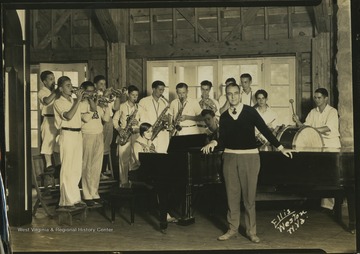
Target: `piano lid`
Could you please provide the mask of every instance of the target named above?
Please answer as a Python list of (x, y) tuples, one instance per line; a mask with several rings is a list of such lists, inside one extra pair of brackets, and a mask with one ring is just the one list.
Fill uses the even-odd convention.
[(191, 148), (199, 148), (199, 149), (205, 145), (207, 136), (206, 134), (194, 134), (196, 135), (191, 135), (175, 136), (171, 137), (167, 152), (170, 153), (178, 152), (183, 151), (187, 151)]

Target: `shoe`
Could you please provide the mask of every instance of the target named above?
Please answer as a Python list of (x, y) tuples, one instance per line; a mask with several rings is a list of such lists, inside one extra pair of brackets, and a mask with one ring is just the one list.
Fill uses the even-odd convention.
[(102, 204), (99, 203), (93, 200), (84, 200), (85, 204), (86, 202), (87, 207), (92, 208), (102, 207)]
[(111, 178), (108, 176), (106, 176), (103, 172), (100, 176), (100, 180), (108, 180)]
[(238, 232), (234, 231), (228, 230), (226, 233), (218, 237), (217, 240), (222, 241), (229, 240), (230, 238), (234, 238), (238, 236)]
[(320, 212), (327, 215), (333, 216), (334, 214), (334, 213), (333, 209), (332, 209), (321, 207)]
[(260, 238), (256, 235), (250, 235), (252, 236), (248, 236), (249, 240), (254, 243), (259, 243), (260, 242)]
[(74, 206), (78, 208), (82, 208), (87, 206), (87, 204), (85, 202), (81, 201), (77, 203), (74, 205)]
[(170, 223), (177, 223), (178, 221), (175, 217), (171, 217), (168, 213), (167, 215), (167, 222)]
[(102, 205), (106, 202), (100, 198), (96, 199), (93, 199), (93, 201), (101, 205)]
[(85, 204), (89, 207), (94, 206), (96, 202), (92, 200), (84, 200)]

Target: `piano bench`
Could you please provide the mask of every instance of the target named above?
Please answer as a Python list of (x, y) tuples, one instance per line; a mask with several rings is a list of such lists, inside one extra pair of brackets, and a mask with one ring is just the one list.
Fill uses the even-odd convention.
[(116, 209), (120, 204), (119, 200), (123, 200), (124, 199), (129, 201), (130, 203), (130, 224), (134, 224), (135, 211), (136, 197), (142, 195), (146, 195), (149, 193), (149, 189), (146, 188), (142, 186), (138, 186), (134, 185), (126, 188), (117, 186), (111, 189), (109, 196), (109, 200), (111, 211), (111, 222), (114, 223), (115, 221), (115, 213)]

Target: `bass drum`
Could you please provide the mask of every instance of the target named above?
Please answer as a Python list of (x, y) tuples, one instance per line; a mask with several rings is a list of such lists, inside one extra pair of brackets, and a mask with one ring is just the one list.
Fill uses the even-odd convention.
[(276, 137), (285, 148), (291, 149), (300, 148), (300, 147), (305, 148), (320, 148), (324, 146), (323, 139), (321, 135), (317, 130), (312, 127), (308, 126), (296, 127), (298, 126), (289, 126), (282, 128), (277, 132)]

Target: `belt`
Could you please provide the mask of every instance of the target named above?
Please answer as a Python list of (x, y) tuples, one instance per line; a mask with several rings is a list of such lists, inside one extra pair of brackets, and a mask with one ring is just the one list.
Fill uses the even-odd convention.
[(205, 125), (197, 124), (197, 127), (207, 128), (207, 126)]
[(65, 130), (77, 132), (81, 131), (81, 128), (75, 128), (63, 127), (60, 129)]
[(197, 125), (191, 125), (189, 126), (180, 126), (183, 128), (189, 127), (193, 127)]
[(42, 116), (47, 117), (54, 117), (54, 114), (45, 114)]

